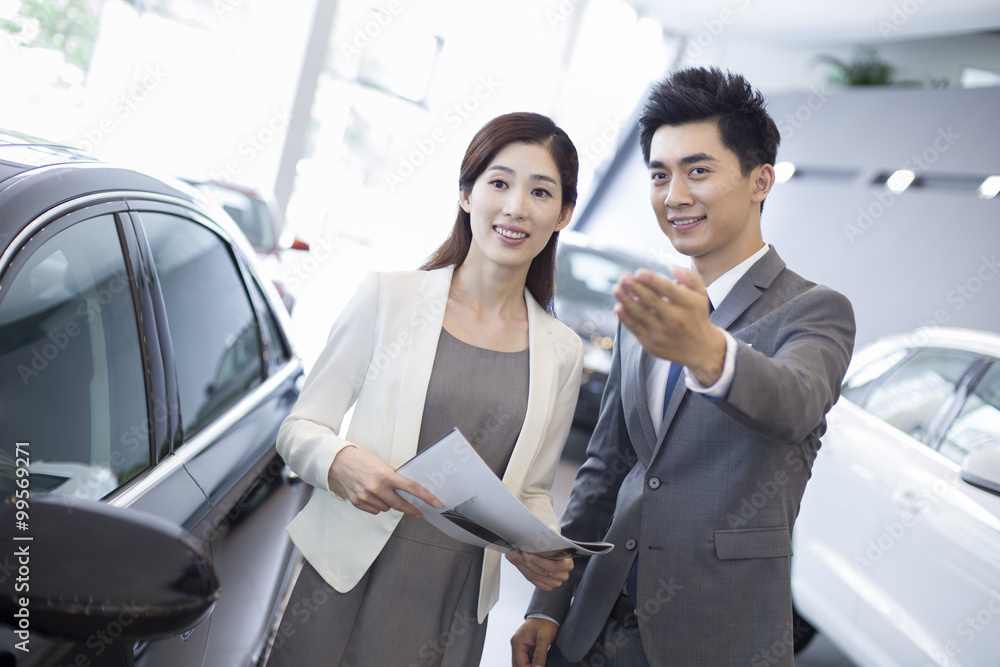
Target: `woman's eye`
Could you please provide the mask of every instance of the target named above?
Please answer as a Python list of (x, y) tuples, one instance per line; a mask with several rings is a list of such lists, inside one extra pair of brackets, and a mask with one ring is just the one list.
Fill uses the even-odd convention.
[(542, 188), (537, 188), (532, 191), (532, 195), (539, 197), (544, 197), (543, 198), (552, 196), (550, 192)]
[(496, 188), (501, 189), (507, 186), (506, 182), (501, 179), (495, 179), (490, 181), (490, 185)]

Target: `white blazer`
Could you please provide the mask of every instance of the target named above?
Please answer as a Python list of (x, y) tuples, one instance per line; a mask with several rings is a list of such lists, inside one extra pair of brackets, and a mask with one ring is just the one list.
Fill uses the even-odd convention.
[[(327, 474), (337, 453), (348, 444), (356, 445), (397, 467), (415, 455), (426, 396), (448, 298), (454, 267), (435, 270), (368, 274), (333, 327), (293, 409), (280, 428), (276, 448), (290, 468), (318, 490), (286, 530), (311, 565), (336, 591), (351, 591), (378, 556), (403, 514), (394, 510), (374, 515), (361, 511), (329, 488)], [(542, 521), (558, 530), (550, 488), (577, 402), (582, 366), (582, 342), (574, 332), (544, 311), (525, 289), (529, 336), (529, 393), (525, 419), (502, 481)], [(500, 554), (494, 550), (485, 551), (477, 617), (481, 624), (498, 598)], [(354, 411), (346, 438), (340, 436), (342, 420), (353, 404)]]

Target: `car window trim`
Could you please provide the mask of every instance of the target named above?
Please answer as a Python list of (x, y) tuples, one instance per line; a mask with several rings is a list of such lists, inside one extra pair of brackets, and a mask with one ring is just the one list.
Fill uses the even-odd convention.
[(177, 469), (186, 465), (270, 396), (280, 386), (303, 371), (301, 362), (294, 357), (264, 382), (247, 394), (228, 410), (203, 428), (190, 440), (175, 450), (151, 469), (139, 475), (108, 497), (107, 501), (111, 506), (128, 507), (145, 494), (149, 488), (153, 487)]
[(977, 359), (972, 363), (964, 376), (957, 384), (950, 398), (946, 402), (928, 425), (925, 443), (933, 450), (939, 452), (945, 436), (973, 391), (994, 362), (993, 358), (982, 355), (977, 355)]

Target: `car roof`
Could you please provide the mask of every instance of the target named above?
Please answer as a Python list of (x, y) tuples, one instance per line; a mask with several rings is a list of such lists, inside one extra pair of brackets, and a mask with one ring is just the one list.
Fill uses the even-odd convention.
[(956, 350), (1000, 358), (1000, 335), (992, 332), (959, 328), (938, 326), (918, 328), (909, 332), (890, 335), (879, 339), (865, 346), (854, 355), (848, 375), (864, 366), (869, 362), (898, 350), (909, 348), (936, 348)]
[(197, 201), (189, 187), (175, 179), (103, 162), (75, 148), (0, 129), (0, 252), (32, 221), (62, 204), (82, 197), (107, 195), (112, 199), (117, 192), (148, 192), (189, 202)]

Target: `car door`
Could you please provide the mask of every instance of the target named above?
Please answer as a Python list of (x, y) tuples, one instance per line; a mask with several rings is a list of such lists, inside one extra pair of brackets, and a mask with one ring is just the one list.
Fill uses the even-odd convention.
[[(135, 505), (179, 525), (190, 527), (209, 511), (208, 499), (177, 458), (162, 455), (175, 433), (176, 421), (167, 407), (167, 377), (151, 296), (136, 249), (137, 241), (123, 202), (105, 202), (98, 196), (66, 202), (59, 213), (33, 222), (0, 276), (0, 460), (0, 486), (8, 496), (11, 453), (17, 441), (30, 453), (29, 477), (31, 494), (49, 493), (84, 499), (104, 499), (112, 505)], [(37, 638), (32, 644), (32, 664), (123, 664), (132, 648), (114, 645), (116, 627), (75, 646)], [(200, 664), (208, 634), (205, 622), (186, 635), (156, 642), (180, 664)], [(125, 582), (143, 577), (144, 563), (134, 562), (120, 574)]]
[(958, 381), (952, 402), (946, 405), (941, 417), (921, 439), (899, 449), (897, 461), (900, 472), (892, 487), (890, 513), (898, 523), (893, 542), (871, 572), (872, 587), (883, 594), (882, 604), (863, 606), (856, 621), (860, 633), (880, 641), (897, 665), (996, 666), (1000, 660), (1000, 498), (964, 483), (959, 476), (961, 462), (968, 453), (983, 448), (1000, 449), (1000, 366), (993, 359), (981, 359)]
[[(278, 428), (297, 397), (303, 369), (291, 351), (270, 301), (222, 229), (194, 212), (180, 207), (148, 201), (131, 203), (133, 216), (143, 231), (169, 331), (172, 363), (175, 370), (182, 436), (172, 449), (208, 498), (211, 509), (191, 532), (211, 545), (213, 562), (223, 593), (212, 614), (204, 665), (253, 665), (260, 655), (289, 572), (293, 550), (284, 528), (308, 499), (308, 485), (293, 483), (274, 447)], [(149, 658), (138, 665), (168, 664)]]
[(950, 413), (981, 360), (975, 353), (946, 349), (920, 348), (880, 379), (861, 399), (866, 423), (879, 436), (866, 441), (879, 457), (880, 467), (868, 487), (879, 495), (878, 526), (865, 551), (852, 557), (860, 577), (858, 610), (850, 638), (880, 665), (968, 664), (947, 655), (947, 648), (959, 619), (952, 615), (970, 593), (967, 573), (955, 569), (978, 549), (968, 539), (984, 535), (980, 528), (973, 528), (957, 474), (959, 468), (928, 445), (944, 416)]
[(889, 501), (889, 487), (897, 472), (890, 459), (896, 447), (885, 443), (899, 438), (897, 431), (861, 407), (873, 387), (912, 354), (912, 350), (902, 349), (886, 354), (850, 375), (843, 386), (841, 398), (828, 415), (826, 432), (803, 497), (793, 534), (795, 555), (792, 559), (793, 592), (796, 610), (832, 636), (847, 637), (851, 634), (871, 558), (878, 558), (877, 542)]

